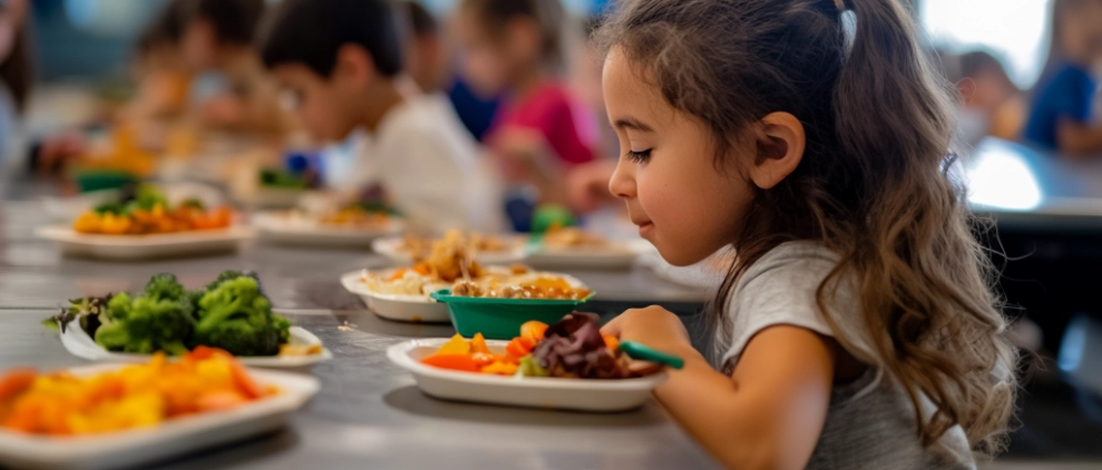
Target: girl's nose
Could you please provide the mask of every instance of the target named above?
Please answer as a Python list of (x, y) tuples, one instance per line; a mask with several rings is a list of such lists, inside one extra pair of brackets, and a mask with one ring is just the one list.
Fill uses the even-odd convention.
[(635, 164), (625, 159), (621, 158), (618, 163), (614, 172), (609, 182), (609, 189), (612, 194), (621, 199), (630, 199), (636, 197), (636, 188), (634, 170)]

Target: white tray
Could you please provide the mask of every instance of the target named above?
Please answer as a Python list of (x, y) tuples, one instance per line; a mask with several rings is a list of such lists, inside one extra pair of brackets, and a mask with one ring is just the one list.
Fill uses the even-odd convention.
[[(403, 237), (390, 237), (375, 240), (371, 245), (375, 252), (388, 258), (396, 265), (410, 265), (413, 261), (411, 254), (400, 248), (403, 243)], [(525, 261), (529, 254), (527, 248), (519, 242), (515, 249), (503, 252), (484, 252), (475, 254), (475, 260), (482, 265), (508, 265)]]
[(371, 247), (374, 240), (399, 234), (404, 230), (404, 223), (399, 220), (392, 220), (384, 227), (367, 229), (363, 228), (326, 226), (308, 219), (289, 219), (285, 214), (275, 213), (259, 213), (252, 218), (254, 226), (259, 229), (262, 237), (279, 243), (302, 246), (341, 247)]
[[(224, 412), (214, 412), (173, 419), (155, 427), (87, 437), (60, 438), (32, 436), (0, 431), (0, 466), (24, 469), (70, 469), (93, 470), (124, 468), (163, 460), (273, 431), (285, 426), (288, 415), (305, 405), (320, 389), (319, 381), (311, 376), (281, 372), (250, 369), (249, 373), (260, 385), (273, 385), (282, 390), (280, 394)], [(124, 366), (117, 364), (92, 366), (70, 370), (75, 374), (85, 375), (112, 371)]]
[(256, 237), (255, 231), (249, 227), (237, 226), (227, 229), (194, 231), (164, 234), (144, 235), (116, 235), (84, 234), (78, 233), (68, 227), (53, 226), (41, 228), (36, 232), (38, 237), (55, 242), (66, 255), (86, 256), (100, 259), (115, 260), (138, 260), (229, 252), (237, 251), (244, 242)]
[[(63, 346), (73, 355), (87, 360), (105, 362), (138, 363), (145, 363), (152, 359), (150, 355), (111, 352), (106, 350), (74, 322), (67, 327), (65, 332), (60, 335)], [(239, 361), (246, 366), (270, 368), (305, 368), (332, 358), (331, 352), (323, 348), (321, 353), (308, 356), (264, 357), (238, 357)], [(298, 327), (290, 327), (290, 344), (295, 345), (312, 346), (321, 344), (320, 339), (305, 329)]]
[(451, 321), (446, 304), (437, 302), (426, 295), (390, 295), (376, 293), (366, 288), (360, 280), (363, 275), (363, 270), (344, 274), (341, 278), (341, 284), (345, 289), (361, 298), (372, 312), (383, 318), (397, 321), (419, 323), (447, 323)]
[(530, 255), (526, 262), (534, 267), (542, 269), (630, 269), (640, 256), (654, 250), (647, 240), (633, 240), (626, 242), (611, 242), (611, 247), (596, 249), (576, 249), (547, 247)]
[[(595, 412), (615, 412), (631, 410), (641, 406), (650, 398), (652, 390), (668, 379), (664, 373), (642, 378), (615, 380), (597, 380), (521, 377), (517, 376), (507, 377), (446, 370), (422, 364), (420, 360), (432, 354), (450, 339), (439, 338), (406, 341), (388, 348), (388, 356), (391, 361), (412, 373), (420, 389), (426, 394), (440, 399), (523, 407), (562, 409)], [(486, 343), (496, 352), (501, 353), (508, 342), (491, 340)]]

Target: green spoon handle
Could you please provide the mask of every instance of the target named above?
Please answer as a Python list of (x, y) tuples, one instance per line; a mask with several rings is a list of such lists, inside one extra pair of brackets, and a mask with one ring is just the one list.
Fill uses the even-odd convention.
[(620, 342), (620, 350), (633, 359), (661, 364), (676, 369), (682, 369), (684, 366), (684, 360), (676, 356), (660, 352), (642, 344), (629, 341)]

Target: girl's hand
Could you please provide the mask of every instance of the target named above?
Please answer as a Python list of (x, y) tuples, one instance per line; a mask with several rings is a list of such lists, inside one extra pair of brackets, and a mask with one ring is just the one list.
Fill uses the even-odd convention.
[(634, 309), (626, 311), (602, 328), (602, 334), (614, 336), (624, 341), (634, 341), (661, 351), (678, 354), (687, 351), (693, 351), (689, 335), (680, 318), (674, 314), (658, 306), (653, 306), (642, 309)]

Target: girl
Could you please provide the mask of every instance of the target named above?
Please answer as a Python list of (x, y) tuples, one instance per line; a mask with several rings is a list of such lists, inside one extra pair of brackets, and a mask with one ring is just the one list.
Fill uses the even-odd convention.
[(542, 202), (565, 202), (566, 198), (561, 175), (575, 166), (593, 161), (599, 140), (595, 119), (558, 79), (565, 62), (566, 38), (562, 31), (568, 15), (558, 0), (463, 0), (458, 9), (458, 32), (463, 51), (463, 68), (468, 82), (487, 97), (506, 92), (507, 97), (486, 139), (506, 178), (514, 182), (530, 183), (540, 190)]
[(717, 372), (692, 346), (679, 318), (657, 307), (627, 312), (607, 325), (604, 332), (683, 356), (688, 364), (655, 392), (659, 400), (690, 434), (726, 466), (739, 469), (974, 468), (974, 456), (998, 452), (1013, 402), (1015, 353), (1004, 336), (1005, 322), (987, 282), (988, 263), (972, 232), (962, 190), (950, 180), (948, 149), (954, 128), (951, 103), (919, 48), (915, 26), (898, 0), (628, 0), (611, 17), (602, 34), (608, 49), (603, 80), (608, 112), (624, 151), (609, 187), (626, 202), (633, 221), (671, 265), (691, 265), (726, 247), (738, 254), (721, 286), (713, 316), (724, 373)]
[(1059, 151), (1071, 157), (1102, 152), (1102, 128), (1093, 122), (1093, 107), (1098, 83), (1092, 75), (1092, 69), (1102, 57), (1102, 0), (1054, 0), (1051, 18), (1051, 48), (1047, 65), (1034, 93), (1031, 113), (1023, 137), (1028, 142)]

